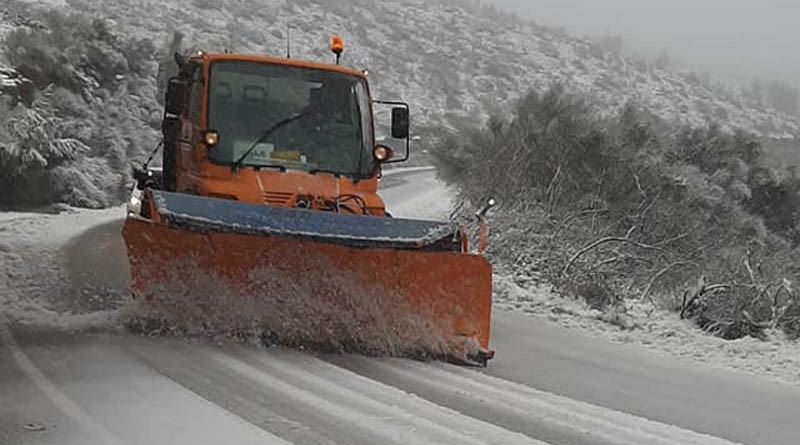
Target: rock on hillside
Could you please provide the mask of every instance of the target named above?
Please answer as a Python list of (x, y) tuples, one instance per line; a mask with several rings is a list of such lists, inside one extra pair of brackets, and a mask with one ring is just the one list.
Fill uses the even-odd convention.
[[(286, 27), (290, 25), (293, 57), (332, 61), (327, 49), (327, 38), (334, 33), (343, 34), (346, 44), (345, 64), (371, 70), (376, 97), (408, 100), (414, 106), (417, 125), (454, 128), (463, 123), (475, 124), (507, 106), (529, 89), (543, 90), (558, 82), (596, 98), (599, 111), (614, 111), (633, 99), (664, 119), (696, 126), (715, 120), (727, 128), (743, 128), (768, 137), (790, 139), (800, 136), (799, 121), (770, 109), (751, 109), (734, 90), (705, 85), (694, 76), (682, 75), (658, 69), (630, 56), (607, 52), (587, 41), (567, 36), (530, 23), (523, 23), (491, 14), (468, 2), (461, 3), (446, 0), (66, 0), (70, 8), (110, 19), (121, 30), (162, 41), (176, 29), (183, 31), (194, 47), (209, 50), (226, 49), (284, 55)], [(40, 0), (25, 0), (53, 7), (53, 3)]]

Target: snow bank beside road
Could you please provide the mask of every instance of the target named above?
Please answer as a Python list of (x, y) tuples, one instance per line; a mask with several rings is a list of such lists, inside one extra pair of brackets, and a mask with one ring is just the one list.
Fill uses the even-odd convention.
[(536, 320), (546, 320), (593, 337), (600, 337), (617, 344), (630, 344), (645, 347), (656, 353), (679, 358), (701, 366), (710, 366), (722, 369), (731, 369), (800, 386), (800, 345), (784, 338), (778, 333), (773, 334), (770, 341), (763, 341), (750, 337), (729, 341), (706, 334), (688, 320), (680, 320), (677, 314), (655, 309), (647, 303), (629, 301), (626, 313), (613, 315), (592, 309), (583, 301), (566, 298), (556, 294), (545, 284), (532, 282), (519, 286), (512, 277), (497, 275), (495, 279), (495, 309), (522, 312), (532, 317), (532, 323)]
[[(99, 211), (70, 208), (59, 214), (45, 214), (10, 212), (0, 214), (0, 318), (28, 324), (40, 324), (67, 329), (115, 325), (118, 319), (117, 311), (102, 311), (78, 313), (62, 304), (60, 299), (73, 290), (67, 288), (66, 278), (60, 264), (59, 251), (66, 243), (89, 228), (117, 220), (124, 216), (124, 208), (118, 207)], [(54, 289), (62, 291), (54, 294)]]
[(447, 221), (449, 213), (453, 206), (453, 199), (454, 193), (435, 177), (435, 168), (427, 167), (401, 169), (393, 170), (383, 174), (393, 180), (398, 176), (402, 175), (400, 179), (406, 183), (401, 186), (397, 185), (379, 189), (379, 193), (385, 201), (387, 209), (394, 217), (437, 220)]
[(123, 218), (125, 214), (125, 208), (121, 206), (102, 210), (93, 210), (70, 208), (58, 214), (27, 213), (21, 212), (6, 212), (0, 213), (0, 234), (5, 243), (12, 243), (16, 245), (41, 246), (57, 247), (91, 227)]

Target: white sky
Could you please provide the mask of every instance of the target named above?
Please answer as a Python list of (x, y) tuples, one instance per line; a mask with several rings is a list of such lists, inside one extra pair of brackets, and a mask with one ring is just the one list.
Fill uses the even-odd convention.
[(800, 87), (800, 0), (481, 0), (482, 3), (491, 4), (516, 11), (519, 15), (545, 25), (563, 26), (576, 35), (601, 35), (608, 32), (622, 34), (627, 48), (655, 55), (662, 49), (699, 70), (706, 70), (719, 77), (728, 77), (745, 82), (757, 76), (767, 80), (776, 79), (788, 81)]

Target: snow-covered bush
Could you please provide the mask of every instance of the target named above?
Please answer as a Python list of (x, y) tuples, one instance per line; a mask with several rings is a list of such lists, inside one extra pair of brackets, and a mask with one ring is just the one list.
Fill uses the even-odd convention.
[[(496, 235), (490, 254), (500, 267), (523, 276), (542, 275), (567, 293), (584, 298), (593, 306), (617, 306), (618, 296), (648, 298), (666, 307), (681, 308), (683, 316), (701, 300), (702, 308), (691, 313), (700, 325), (724, 337), (755, 335), (772, 325), (789, 330), (798, 323), (787, 314), (800, 308), (790, 285), (777, 296), (785, 302), (775, 304), (776, 283), (800, 279), (800, 273), (790, 266), (799, 224), (800, 181), (791, 176), (782, 178), (761, 167), (759, 141), (744, 133), (727, 134), (714, 125), (704, 129), (675, 129), (630, 103), (614, 117), (598, 113), (590, 100), (555, 87), (545, 94), (530, 93), (521, 99), (510, 122), (494, 117), (486, 128), (467, 130), (443, 143), (435, 152), (443, 177), (458, 186), (464, 200), (475, 205), (492, 195), (502, 203), (494, 222)], [(682, 301), (684, 290), (694, 288), (698, 297), (692, 302)], [(699, 276), (709, 284), (703, 288), (695, 286)]]
[(11, 110), (2, 110), (4, 126), (0, 131), (0, 182), (5, 192), (0, 197), (0, 204), (15, 204), (28, 203), (32, 205), (50, 202), (49, 189), (50, 174), (54, 168), (76, 161), (89, 152), (89, 147), (79, 140), (65, 136), (61, 118), (54, 116), (45, 96), (36, 100), (30, 109), (20, 105)]
[(155, 51), (150, 39), (120, 37), (108, 22), (79, 13), (64, 13), (53, 10), (35, 13), (39, 26), (20, 26), (6, 35), (1, 49), (13, 68), (34, 83), (33, 100), (14, 103), (5, 100), (0, 105), (3, 125), (0, 129), (0, 182), (6, 192), (0, 198), (0, 207), (27, 207), (59, 202), (86, 207), (103, 207), (121, 202), (131, 160), (143, 156), (157, 141), (157, 124), (152, 117), (159, 107), (155, 100)]

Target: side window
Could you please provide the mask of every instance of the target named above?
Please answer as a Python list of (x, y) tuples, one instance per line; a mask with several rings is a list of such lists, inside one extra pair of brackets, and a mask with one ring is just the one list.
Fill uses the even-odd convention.
[(202, 106), (202, 93), (203, 89), (202, 68), (199, 64), (194, 69), (192, 74), (190, 92), (188, 112), (188, 116), (195, 125), (199, 126)]

